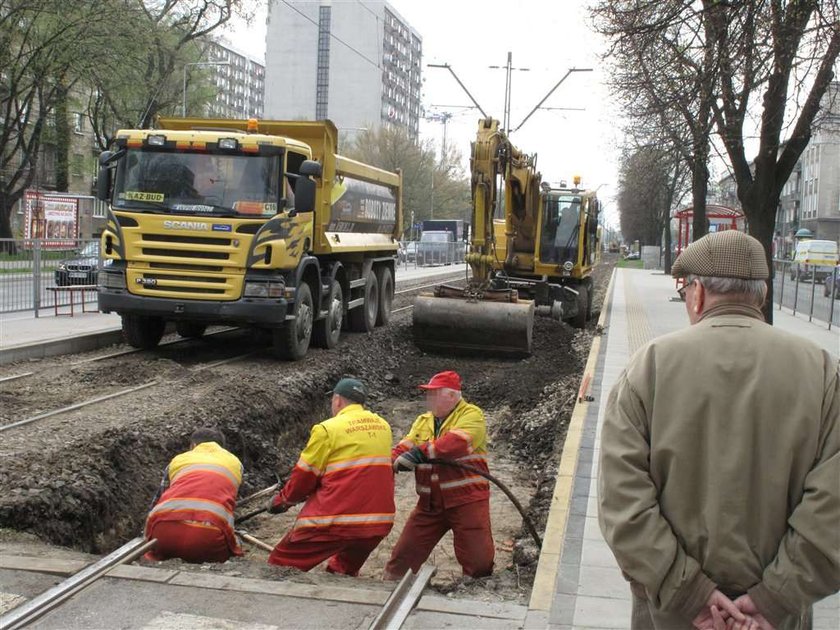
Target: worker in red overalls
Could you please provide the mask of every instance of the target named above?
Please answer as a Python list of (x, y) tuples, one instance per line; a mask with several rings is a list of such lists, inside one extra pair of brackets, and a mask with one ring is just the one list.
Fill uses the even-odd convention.
[(306, 572), (329, 558), (327, 571), (356, 577), (370, 554), (390, 531), (394, 521), (394, 480), (391, 458), (392, 433), (389, 425), (383, 418), (363, 407), (367, 394), (363, 384), (355, 379), (341, 379), (332, 392), (331, 406), (333, 417), (313, 426), (308, 442), (283, 489), (270, 500), (269, 511), (273, 513), (284, 512), (297, 503), (305, 501), (293, 527), (275, 547), (268, 560), (270, 564), (291, 566)]
[(434, 375), (428, 384), (419, 386), (426, 391), (427, 412), (417, 418), (406, 436), (392, 451), (393, 467), (396, 472), (414, 470), (418, 503), (409, 518), (386, 566), (384, 580), (400, 580), (409, 568), (416, 573), (445, 533), (451, 529), (454, 536), (454, 552), (466, 576), (479, 577), (492, 574), (495, 552), (489, 513), (489, 483), (483, 476), (453, 467), (428, 463), (433, 459), (444, 459), (466, 464), (484, 472), (488, 472), (486, 456), (486, 424), (482, 409), (463, 400), (461, 394), (461, 378), (456, 372), (446, 371)]
[(174, 457), (164, 472), (163, 480), (153, 503), (153, 508), (146, 519), (145, 534), (147, 539), (157, 539), (156, 545), (145, 557), (151, 560), (164, 560), (170, 558), (180, 558), (188, 562), (223, 562), (233, 555), (243, 555), (234, 532), (234, 509), (243, 471), (239, 459), (224, 448), (225, 440), (220, 431), (210, 428), (201, 428), (192, 433), (190, 450)]

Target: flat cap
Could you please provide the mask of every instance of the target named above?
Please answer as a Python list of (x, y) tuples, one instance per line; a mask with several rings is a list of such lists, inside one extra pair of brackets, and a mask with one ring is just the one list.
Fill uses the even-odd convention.
[(676, 278), (692, 275), (708, 277), (733, 278), (752, 280), (765, 280), (769, 278), (769, 271), (763, 247), (757, 239), (737, 230), (729, 230), (708, 234), (689, 245), (678, 257), (672, 267), (672, 276)]

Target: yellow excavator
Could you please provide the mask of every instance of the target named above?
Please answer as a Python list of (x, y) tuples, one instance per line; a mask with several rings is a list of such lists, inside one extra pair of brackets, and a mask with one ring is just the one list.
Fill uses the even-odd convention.
[[(421, 295), (415, 300), (413, 318), (414, 342), (424, 349), (486, 351), (496, 354), (526, 355), (532, 351), (534, 313), (569, 321), (573, 326), (584, 327), (591, 314), (592, 294), (591, 270), (598, 259), (598, 216), (600, 206), (595, 192), (578, 189), (579, 178), (575, 178), (573, 187), (554, 188), (543, 182), (536, 168), (536, 156), (526, 154), (517, 149), (500, 129), (498, 120), (488, 118), (480, 121), (471, 156), (472, 238), (466, 259), (472, 274), (465, 288), (443, 285), (436, 287), (432, 295)], [(501, 192), (500, 219), (493, 220)]]

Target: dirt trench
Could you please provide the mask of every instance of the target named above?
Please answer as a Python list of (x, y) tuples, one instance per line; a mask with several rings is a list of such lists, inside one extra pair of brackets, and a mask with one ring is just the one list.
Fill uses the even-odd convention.
[[(139, 533), (162, 472), (171, 457), (187, 448), (189, 434), (200, 425), (216, 426), (224, 432), (230, 449), (242, 459), (246, 472), (242, 496), (276, 483), (276, 475), (295, 463), (312, 424), (328, 416), (326, 391), (343, 375), (364, 379), (370, 391), (370, 407), (391, 422), (396, 442), (424, 407), (416, 386), (438, 371), (452, 368), (462, 375), (465, 398), (483, 408), (488, 419), (490, 471), (502, 479), (527, 507), (540, 532), (544, 527), (560, 450), (594, 327), (582, 332), (548, 319), (538, 318), (534, 326), (535, 353), (527, 359), (455, 358), (422, 353), (411, 340), (410, 316), (406, 313), (370, 335), (349, 335), (336, 351), (315, 351), (299, 364), (284, 364), (259, 356), (248, 362), (227, 365), (190, 378), (168, 392), (153, 391), (140, 400), (113, 401), (73, 416), (30, 447), (22, 443), (0, 461), (0, 473), (5, 491), (0, 497), (0, 526), (30, 532), (51, 543), (96, 553), (106, 552)], [(448, 536), (437, 548), (432, 560), (440, 568), (434, 584), (440, 591), (472, 597), (526, 601), (539, 553), (521, 526), (521, 518), (501, 492), (492, 491), (491, 510), (497, 553), (495, 575), (479, 580), (462, 579)], [(397, 480), (398, 524), (363, 569), (363, 575), (378, 577), (416, 499), (409, 475), (400, 475)], [(273, 544), (291, 526), (292, 514), (260, 517), (249, 523), (249, 532)], [(266, 573), (265, 553), (251, 550), (247, 556), (214, 569), (257, 577)], [(611, 268), (603, 265), (596, 274), (595, 305), (600, 305)]]

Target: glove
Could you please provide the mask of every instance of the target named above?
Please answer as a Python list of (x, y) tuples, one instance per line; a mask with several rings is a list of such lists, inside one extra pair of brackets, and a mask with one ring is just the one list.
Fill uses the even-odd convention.
[(418, 464), (426, 463), (428, 459), (421, 449), (415, 446), (410, 450), (403, 453), (395, 459), (392, 466), (395, 473), (414, 470)]
[(268, 505), (267, 510), (270, 514), (279, 514), (287, 512), (292, 506), (284, 502), (281, 497), (280, 492), (271, 498)]

